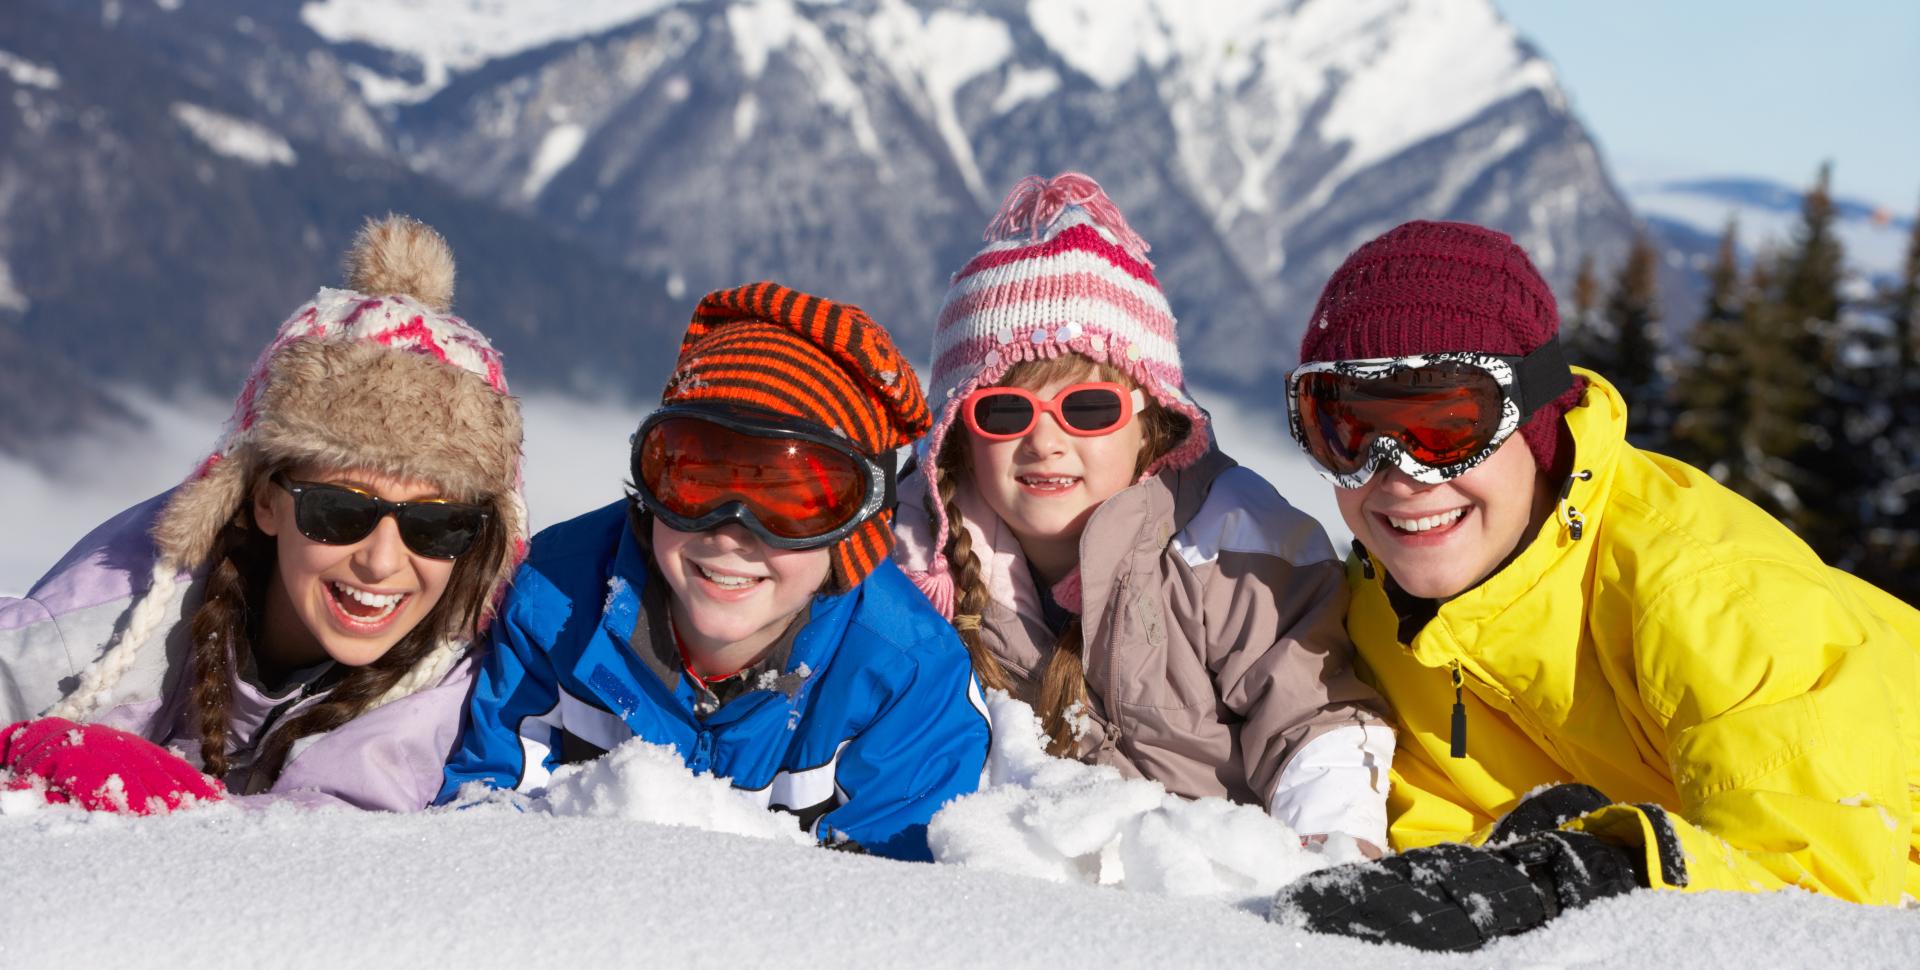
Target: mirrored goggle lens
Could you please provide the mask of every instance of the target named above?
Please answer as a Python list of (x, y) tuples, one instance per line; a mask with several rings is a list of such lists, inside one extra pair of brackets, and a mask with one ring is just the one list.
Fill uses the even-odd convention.
[(766, 530), (781, 538), (804, 539), (831, 533), (858, 515), (868, 490), (866, 468), (852, 456), (821, 443), (789, 438), (754, 436), (694, 418), (669, 418), (651, 426), (641, 445), (640, 475), (647, 490), (668, 512), (691, 521), (733, 502), (741, 502)]
[(1384, 435), (1396, 440), (1416, 462), (1438, 468), (1459, 464), (1487, 450), (1499, 426), (1504, 395), (1497, 381), (1483, 370), (1461, 362), (1444, 362), (1427, 367), (1409, 369), (1382, 377), (1359, 378), (1321, 370), (1300, 376), (1296, 389), (1301, 422), (1310, 455), (1336, 474), (1356, 474), (1366, 465), (1374, 438)]
[[(488, 515), (483, 507), (454, 502), (403, 502), (393, 511), (402, 541), (415, 553), (431, 558), (452, 559), (466, 552), (477, 538)], [(350, 489), (324, 485), (304, 485), (295, 502), (295, 521), (302, 534), (315, 541), (328, 544), (349, 544), (361, 541), (374, 531), (383, 513), (376, 498)]]
[[(1037, 410), (1033, 397), (1016, 389), (988, 391), (976, 398), (973, 407), (974, 426), (987, 434), (1006, 437), (1020, 437), (1031, 431), (1037, 419)], [(1125, 401), (1118, 387), (1080, 388), (1067, 394), (1059, 403), (1059, 414), (1070, 430), (1093, 434), (1109, 431), (1117, 427), (1125, 415)]]

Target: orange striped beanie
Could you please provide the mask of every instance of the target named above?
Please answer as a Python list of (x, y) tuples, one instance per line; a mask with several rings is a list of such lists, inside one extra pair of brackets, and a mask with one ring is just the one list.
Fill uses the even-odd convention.
[[(767, 281), (709, 293), (696, 308), (662, 397), (662, 405), (712, 401), (789, 415), (829, 428), (883, 464), (894, 460), (892, 452), (919, 439), (932, 423), (918, 376), (896, 347), (889, 334), (857, 307), (829, 301)], [(852, 589), (892, 550), (891, 508), (876, 515), (832, 547), (834, 593)]]

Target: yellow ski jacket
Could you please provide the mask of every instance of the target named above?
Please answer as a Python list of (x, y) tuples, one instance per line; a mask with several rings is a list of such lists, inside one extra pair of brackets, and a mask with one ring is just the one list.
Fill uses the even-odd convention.
[[(1398, 849), (1479, 838), (1527, 793), (1553, 783), (1582, 781), (1617, 803), (1569, 824), (1638, 850), (1656, 888), (1765, 891), (1792, 885), (1851, 901), (1893, 905), (1920, 892), (1920, 611), (1827, 565), (1767, 513), (1683, 463), (1625, 443), (1626, 409), (1617, 391), (1588, 371), (1590, 385), (1582, 402), (1565, 416), (1575, 443), (1574, 476), (1554, 516), (1507, 567), (1443, 605), (1405, 645), (1378, 566), (1357, 546), (1347, 565), (1353, 596), (1347, 621), (1367, 679), (1393, 704), (1400, 733), (1389, 798), (1390, 842)], [(1457, 671), (1467, 756), (1450, 756)]]

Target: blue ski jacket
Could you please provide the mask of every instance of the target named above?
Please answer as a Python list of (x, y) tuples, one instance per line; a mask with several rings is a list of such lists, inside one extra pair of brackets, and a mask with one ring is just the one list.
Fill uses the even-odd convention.
[(666, 627), (664, 582), (648, 590), (649, 557), (633, 536), (624, 500), (549, 528), (536, 536), (497, 620), (437, 802), (445, 803), (474, 780), (495, 788), (537, 791), (560, 764), (588, 760), (632, 737), (674, 747), (692, 771), (720, 775), (770, 808), (790, 811), (821, 840), (851, 839), (876, 855), (930, 860), (926, 832), (929, 819), (944, 803), (976, 789), (990, 744), (989, 720), (965, 650), (955, 633), (891, 561), (884, 561), (857, 587), (839, 595), (815, 597), (783, 671), (701, 719), (695, 712), (696, 689), (680, 668)]

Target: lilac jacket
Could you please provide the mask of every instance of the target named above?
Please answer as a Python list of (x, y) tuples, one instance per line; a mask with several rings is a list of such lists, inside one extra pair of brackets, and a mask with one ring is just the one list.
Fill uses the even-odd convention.
[[(0, 726), (39, 716), (73, 689), (80, 673), (103, 653), (139, 595), (145, 592), (157, 553), (148, 531), (171, 493), (164, 493), (118, 514), (85, 537), (21, 598), (0, 597)], [(296, 741), (282, 775), (269, 787), (257, 783), (244, 763), (225, 778), (231, 792), (310, 804), (343, 804), (366, 809), (405, 811), (423, 808), (437, 792), (475, 670), (471, 657), (458, 662), (440, 683), (365, 714), (333, 731)], [(178, 751), (197, 766), (201, 763), (196, 733), (187, 719), (187, 623), (204, 585), (195, 574), (179, 584), (161, 633), (142, 646), (133, 665), (114, 687), (108, 710), (93, 720), (135, 733)], [(276, 696), (235, 675), (229, 734), (238, 750), (252, 750), (271, 713), (300, 690), (296, 687)], [(324, 689), (300, 699), (273, 719), (274, 726), (325, 697)]]

